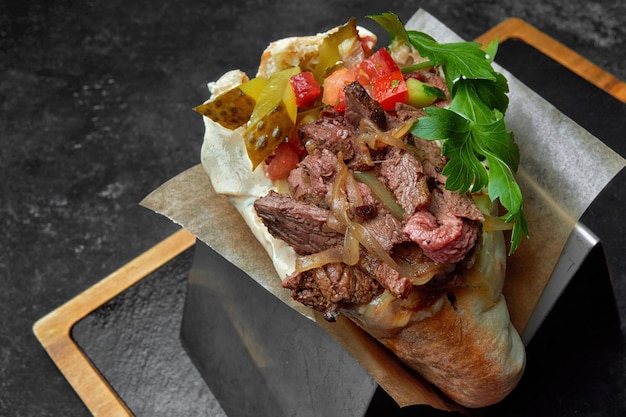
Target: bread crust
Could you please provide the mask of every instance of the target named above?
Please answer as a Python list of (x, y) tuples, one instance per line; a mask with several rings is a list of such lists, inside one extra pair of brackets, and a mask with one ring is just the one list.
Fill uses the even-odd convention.
[(303, 68), (313, 68), (318, 59), (319, 51), (324, 39), (325, 34), (319, 34), (313, 36), (293, 37), (281, 39), (271, 43), (262, 54), (258, 71), (256, 76), (268, 77), (272, 74), (284, 69), (297, 66)]
[(502, 232), (484, 233), (482, 246), (478, 261), (463, 277), (463, 285), (442, 293), (438, 301), (427, 311), (413, 309), (411, 299), (388, 301), (375, 300), (368, 306), (345, 311), (348, 317), (392, 351), (401, 360), (436, 386), (455, 402), (469, 408), (479, 408), (497, 403), (513, 390), (522, 376), (525, 365), (524, 347), (519, 335), (511, 323), (505, 300), (501, 292), (505, 271), (505, 247)]
[[(268, 77), (272, 74), (285, 69), (298, 66), (304, 71), (312, 71), (317, 63), (320, 49), (326, 37), (330, 34), (338, 30), (338, 26), (325, 32), (310, 36), (290, 37), (278, 40), (269, 44), (262, 54), (259, 67), (257, 72), (257, 76)], [(366, 40), (373, 45), (376, 41), (376, 35), (363, 27), (357, 26), (358, 35)]]

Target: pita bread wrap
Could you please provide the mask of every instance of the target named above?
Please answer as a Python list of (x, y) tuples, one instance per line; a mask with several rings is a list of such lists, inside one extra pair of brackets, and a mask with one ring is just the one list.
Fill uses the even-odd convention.
[[(433, 286), (414, 285), (408, 293), (400, 297), (388, 288), (382, 288), (367, 303), (342, 303), (338, 310), (394, 353), (404, 363), (418, 372), (454, 401), (466, 407), (477, 408), (496, 403), (506, 396), (520, 380), (525, 366), (525, 353), (523, 343), (511, 322), (502, 290), (506, 271), (506, 248), (502, 231), (487, 231), (481, 227), (470, 260), (446, 273), (445, 283), (433, 291)], [(245, 125), (231, 130), (204, 116), (206, 130), (202, 150), (202, 163), (216, 192), (227, 196), (271, 258), (280, 280), (293, 277), (299, 255), (289, 243), (273, 236), (255, 208), (256, 201), (272, 192), (290, 194), (283, 182), (269, 180), (263, 163), (254, 169), (246, 153)], [(288, 38), (274, 42), (263, 53), (257, 77), (265, 77), (290, 67), (311, 68), (315, 66), (324, 40), (334, 30), (313, 36)], [(209, 102), (247, 81), (249, 76), (235, 69), (209, 85), (212, 94)], [(362, 38), (372, 42), (376, 37), (360, 28)], [(494, 211), (493, 204), (488, 209)]]

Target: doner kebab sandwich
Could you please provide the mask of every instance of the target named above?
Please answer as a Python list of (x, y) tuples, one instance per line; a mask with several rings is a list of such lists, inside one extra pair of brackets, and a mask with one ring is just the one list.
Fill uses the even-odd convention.
[[(498, 44), (480, 45), (468, 42), (441, 44), (425, 33), (406, 30), (395, 13), (369, 16), (391, 35), (388, 47), (375, 48), (376, 36), (351, 20), (345, 24), (313, 36), (287, 38), (271, 43), (262, 54), (258, 73), (252, 78), (235, 69), (209, 85), (211, 98), (195, 109), (203, 115), (206, 129), (201, 160), (217, 193), (227, 195), (271, 258), (285, 289), (293, 299), (319, 312), (331, 322), (342, 313), (394, 353), (400, 359), (460, 405), (477, 409), (498, 402), (514, 389), (525, 367), (525, 348), (510, 320), (502, 290), (508, 253), (514, 252), (527, 232), (521, 193), (514, 177), (519, 161), (519, 150), (503, 121), (508, 102), (508, 81), (491, 66)], [(507, 244), (503, 231), (511, 238)]]

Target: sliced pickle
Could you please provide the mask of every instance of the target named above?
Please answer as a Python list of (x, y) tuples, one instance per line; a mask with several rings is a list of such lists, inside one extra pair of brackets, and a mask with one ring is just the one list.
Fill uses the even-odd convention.
[(257, 101), (262, 91), (267, 84), (268, 83), (268, 79), (260, 77), (256, 77), (240, 85), (239, 88), (247, 95), (251, 97), (256, 101)]
[(245, 124), (249, 119), (252, 113), (256, 103), (254, 99), (245, 93), (238, 87), (236, 87), (220, 95), (213, 100), (205, 103), (194, 108), (194, 110), (207, 117), (226, 128), (233, 130)]
[(280, 103), (267, 113), (253, 125), (250, 125), (245, 136), (245, 143), (248, 155), (252, 163), (254, 169), (268, 157), (272, 154), (277, 147), (289, 136), (295, 125), (290, 116), (285, 104), (282, 100)]
[(218, 123), (224, 127), (233, 130), (247, 123), (253, 111), (261, 92), (267, 83), (266, 79), (257, 77), (221, 94), (213, 100), (205, 103), (194, 108), (194, 110)]
[(262, 162), (273, 153), (276, 148), (289, 136), (294, 127), (297, 113), (297, 107), (293, 90), (289, 81), (290, 77), (300, 72), (299, 68), (295, 67), (275, 73), (271, 76), (260, 93), (255, 107), (250, 117), (249, 123), (244, 136), (247, 152), (254, 169)]
[(341, 26), (335, 31), (325, 37), (319, 51), (319, 60), (313, 72), (318, 83), (322, 84), (327, 75), (338, 65), (340, 65), (343, 58), (340, 48), (343, 42), (350, 40), (354, 41), (358, 41), (358, 32), (355, 19), (351, 18), (348, 22)]

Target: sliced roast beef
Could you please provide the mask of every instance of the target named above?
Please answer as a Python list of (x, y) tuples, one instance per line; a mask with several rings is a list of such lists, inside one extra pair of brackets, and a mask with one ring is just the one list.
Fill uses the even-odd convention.
[(356, 130), (354, 126), (347, 122), (343, 115), (333, 110), (323, 110), (320, 115), (317, 121), (313, 123), (308, 123), (301, 125), (298, 131), (301, 141), (306, 144), (308, 149), (326, 149), (337, 155), (341, 153), (345, 161), (354, 157), (355, 153), (351, 138), (355, 136)]
[(344, 239), (343, 235), (329, 228), (326, 223), (330, 212), (315, 205), (298, 201), (286, 195), (271, 191), (266, 195), (256, 200), (254, 206), (257, 213), (273, 237), (281, 239), (293, 247), (296, 253), (303, 255), (319, 252), (327, 248), (342, 245)]
[(359, 126), (361, 119), (370, 119), (382, 130), (387, 130), (387, 119), (386, 112), (380, 104), (370, 96), (363, 86), (359, 82), (355, 81), (344, 87), (345, 99), (345, 118), (352, 126)]
[(394, 245), (407, 241), (408, 237), (403, 229), (403, 223), (396, 218), (388, 211), (383, 208), (378, 204), (376, 209), (377, 215), (364, 221), (363, 225), (385, 250), (389, 252), (393, 249)]
[(416, 108), (406, 103), (398, 102), (395, 108), (396, 118), (401, 122), (406, 122), (417, 119), (420, 117), (426, 116), (426, 112), (422, 109)]
[(406, 298), (412, 290), (413, 284), (409, 278), (403, 276), (396, 270), (386, 263), (366, 252), (363, 252), (360, 257), (359, 264), (370, 276), (375, 277), (380, 284), (398, 298)]
[(476, 205), (469, 194), (460, 194), (443, 188), (442, 192), (445, 203), (444, 206), (449, 213), (455, 216), (476, 221), (484, 221), (484, 215)]
[(358, 125), (355, 126), (348, 122), (344, 116), (332, 110), (323, 110), (317, 122), (304, 124), (298, 130), (299, 136), (302, 142), (306, 144), (307, 149), (311, 154), (317, 150), (327, 150), (336, 155), (341, 154), (344, 161), (353, 169), (358, 169), (369, 166), (371, 162), (370, 151), (364, 143), (360, 143), (357, 139), (358, 136), (357, 131)]
[(445, 263), (455, 263), (463, 261), (474, 246), (478, 236), (478, 226), (465, 221), (454, 214), (455, 209), (447, 205), (442, 192), (435, 190), (432, 194), (432, 199), (430, 211), (424, 210), (415, 212), (405, 224), (404, 230), (411, 239), (419, 245), (427, 256), (436, 262)]
[(387, 186), (393, 193), (397, 202), (403, 209), (407, 218), (413, 214), (416, 210), (427, 208), (430, 204), (430, 193), (427, 182), (428, 178), (424, 175), (421, 163), (409, 153), (403, 152), (397, 148), (392, 148), (387, 154), (380, 166), (380, 174), (384, 179)]
[(292, 298), (323, 313), (326, 320), (335, 321), (338, 310), (345, 304), (360, 304), (369, 303), (372, 299), (383, 291), (383, 287), (367, 273), (358, 267), (354, 267), (339, 263), (332, 263), (319, 268), (293, 274), (283, 281), (283, 287), (290, 289)]
[(326, 197), (332, 185), (332, 180), (336, 174), (337, 164), (337, 156), (328, 150), (324, 149), (320, 150), (315, 150), (312, 154), (308, 155), (300, 162), (296, 168), (291, 171), (287, 179), (290, 189), (291, 194), (295, 199), (322, 206), (326, 206)]

